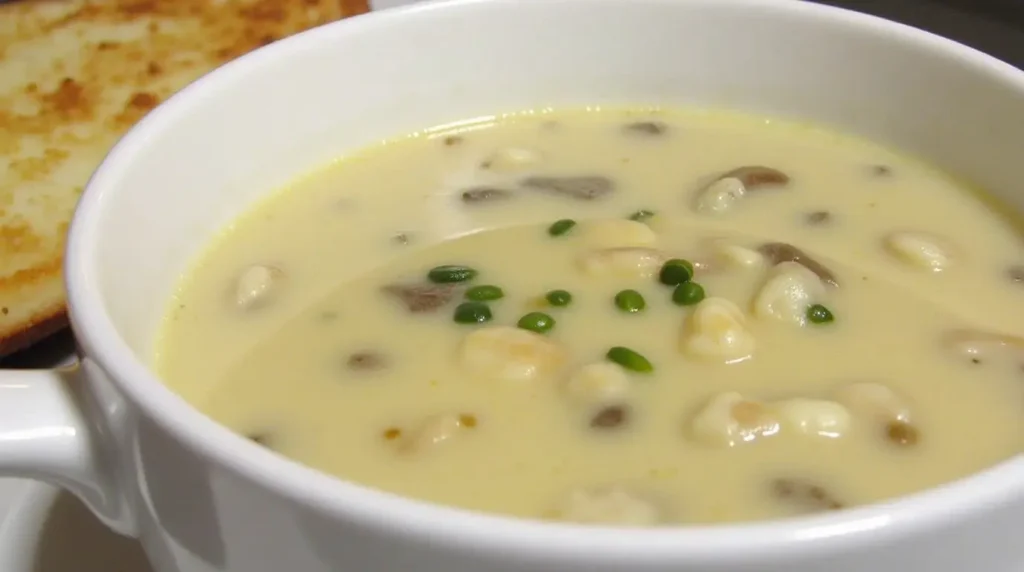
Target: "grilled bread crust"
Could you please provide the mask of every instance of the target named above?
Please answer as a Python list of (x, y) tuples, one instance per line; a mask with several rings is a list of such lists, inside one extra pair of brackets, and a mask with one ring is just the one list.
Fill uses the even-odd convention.
[(87, 180), (117, 139), (136, 121), (171, 94), (225, 62), (288, 35), (347, 16), (367, 12), (367, 0), (21, 0), (0, 4), (0, 356), (7, 355), (67, 326), (62, 266), (65, 238), (73, 210)]

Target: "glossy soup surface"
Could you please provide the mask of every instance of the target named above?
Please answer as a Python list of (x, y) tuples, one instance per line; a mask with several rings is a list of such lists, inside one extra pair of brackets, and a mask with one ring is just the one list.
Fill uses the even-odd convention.
[(483, 511), (580, 522), (646, 525), (767, 519), (874, 502), (948, 482), (1019, 454), (1024, 447), (1024, 271), (1024, 251), (1017, 229), (956, 182), (929, 167), (864, 141), (786, 122), (701, 110), (571, 110), (522, 114), (411, 135), (346, 157), (277, 194), (232, 225), (187, 272), (167, 317), (157, 357), (159, 371), (174, 389), (209, 416), (287, 457), (350, 480), (411, 497)]

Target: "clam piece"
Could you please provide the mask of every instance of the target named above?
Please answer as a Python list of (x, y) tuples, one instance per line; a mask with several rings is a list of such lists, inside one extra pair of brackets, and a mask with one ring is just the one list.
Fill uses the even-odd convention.
[(532, 167), (542, 162), (543, 157), (540, 152), (528, 149), (512, 147), (508, 147), (496, 151), (487, 156), (481, 163), (481, 168), (500, 173), (505, 173), (520, 172)]
[(467, 414), (444, 413), (430, 416), (423, 420), (406, 436), (399, 442), (399, 451), (408, 454), (423, 454), (452, 441), (457, 437), (476, 427), (477, 421), (475, 416)]
[(590, 250), (577, 259), (578, 266), (585, 275), (596, 277), (609, 276), (641, 278), (649, 278), (657, 274), (667, 258), (663, 253), (656, 249), (640, 247), (621, 247)]
[(772, 405), (782, 420), (785, 427), (790, 428), (803, 435), (833, 439), (845, 436), (851, 427), (851, 415), (845, 406), (835, 401), (803, 398), (794, 398), (776, 402)]
[(760, 318), (772, 319), (800, 326), (806, 325), (808, 321), (807, 308), (825, 297), (825, 287), (819, 277), (804, 266), (795, 262), (783, 262), (772, 269), (767, 280), (756, 295), (753, 304), (754, 315)]
[(594, 249), (644, 247), (654, 247), (657, 242), (657, 236), (649, 226), (641, 222), (625, 219), (598, 219), (580, 223), (576, 232), (582, 242), (587, 246)]
[(972, 362), (979, 365), (991, 363), (995, 363), (1007, 366), (1021, 367), (1024, 363), (1024, 337), (1003, 333), (972, 329), (957, 329), (945, 333), (942, 337), (941, 343), (947, 350)]
[(464, 339), (459, 350), (459, 358), (462, 366), (474, 375), (482, 379), (502, 382), (523, 383), (549, 378), (559, 373), (565, 365), (568, 358), (567, 352), (562, 345), (541, 334), (519, 328), (507, 326), (493, 326), (472, 331)]
[(886, 385), (875, 382), (857, 382), (842, 386), (834, 392), (835, 399), (846, 406), (853, 414), (864, 418), (877, 425), (879, 433), (885, 440), (899, 447), (912, 447), (920, 441), (920, 432), (912, 421), (911, 408), (908, 400)]
[(630, 380), (623, 368), (617, 364), (605, 361), (588, 364), (581, 367), (569, 377), (563, 386), (563, 392), (569, 399), (578, 404), (587, 406), (611, 404), (623, 401), (629, 393), (630, 387)]
[(725, 392), (714, 395), (691, 420), (689, 429), (693, 438), (708, 445), (723, 447), (732, 447), (777, 434), (781, 427), (781, 421), (776, 412), (763, 403), (748, 399), (737, 392)]
[(934, 272), (940, 272), (949, 268), (955, 261), (955, 248), (945, 239), (929, 233), (912, 231), (901, 231), (888, 234), (883, 239), (883, 246), (890, 255), (905, 265), (922, 270)]
[(867, 417), (882, 422), (898, 421), (907, 423), (911, 422), (911, 409), (907, 400), (885, 384), (874, 382), (856, 382), (840, 386), (834, 393), (835, 399), (856, 415)]
[(754, 165), (740, 167), (723, 173), (698, 192), (694, 208), (699, 212), (714, 214), (723, 214), (733, 209), (747, 194), (769, 188), (782, 187), (788, 184), (790, 180), (789, 176), (774, 168)]
[(560, 501), (552, 512), (554, 517), (560, 520), (582, 524), (628, 526), (651, 526), (660, 523), (663, 519), (662, 511), (658, 505), (651, 500), (623, 486), (614, 486), (573, 489)]
[(753, 354), (756, 347), (756, 340), (747, 327), (745, 316), (738, 306), (725, 298), (711, 297), (705, 299), (696, 305), (693, 311), (685, 320), (682, 332), (680, 347), (683, 353), (703, 360), (733, 363), (750, 358)]
[(281, 289), (286, 274), (277, 267), (260, 264), (254, 264), (244, 269), (237, 277), (234, 290), (234, 299), (236, 307), (244, 311), (255, 310), (266, 306), (273, 301)]

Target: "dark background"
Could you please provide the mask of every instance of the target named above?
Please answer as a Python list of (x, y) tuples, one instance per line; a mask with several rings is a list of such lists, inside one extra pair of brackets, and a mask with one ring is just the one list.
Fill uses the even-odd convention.
[(1024, 70), (1024, 0), (817, 0), (818, 3), (850, 9), (901, 22), (957, 41), (988, 53)]
[[(807, 0), (862, 12), (904, 23), (957, 41), (988, 53), (1024, 70), (1024, 0)], [(34, 349), (0, 360), (0, 368), (45, 367), (67, 355), (74, 346), (69, 334), (64, 333), (44, 342)]]

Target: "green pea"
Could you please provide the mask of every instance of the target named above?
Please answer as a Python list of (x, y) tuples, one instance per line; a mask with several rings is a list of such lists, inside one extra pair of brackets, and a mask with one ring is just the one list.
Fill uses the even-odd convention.
[(465, 302), (460, 304), (455, 308), (453, 318), (456, 323), (465, 324), (472, 324), (486, 322), (492, 320), (492, 314), (488, 305), (481, 302)]
[(671, 286), (675, 286), (692, 280), (694, 273), (694, 268), (691, 262), (683, 259), (670, 259), (664, 263), (659, 273), (659, 281), (663, 284)]
[(457, 283), (471, 280), (476, 277), (477, 271), (469, 267), (457, 265), (443, 265), (431, 269), (428, 273), (428, 278), (431, 282), (438, 283)]
[(646, 209), (642, 209), (635, 212), (627, 218), (633, 221), (639, 222), (643, 222), (655, 216), (655, 212)]
[(497, 300), (504, 297), (504, 292), (500, 287), (492, 285), (480, 285), (467, 289), (464, 295), (466, 299), (480, 302)]
[(653, 371), (653, 365), (642, 355), (626, 347), (616, 346), (608, 350), (606, 357), (611, 361), (629, 370), (641, 373), (649, 373)]
[(699, 284), (695, 282), (684, 282), (676, 286), (672, 294), (672, 299), (675, 304), (683, 306), (695, 305), (702, 301), (706, 296), (704, 288)]
[(565, 290), (553, 290), (544, 295), (547, 302), (553, 306), (562, 307), (569, 305), (572, 300), (572, 294)]
[(543, 334), (551, 330), (555, 324), (555, 320), (549, 315), (542, 312), (531, 312), (521, 317), (517, 323), (518, 328), (532, 331)]
[(633, 313), (637, 313), (645, 309), (646, 304), (642, 295), (635, 290), (623, 290), (616, 294), (614, 300), (617, 307), (624, 312)]
[(552, 223), (548, 229), (548, 235), (555, 237), (564, 235), (570, 231), (578, 223), (571, 219), (562, 219)]
[(820, 304), (814, 304), (809, 306), (806, 313), (808, 320), (816, 324), (826, 324), (834, 321), (834, 316), (828, 308)]

